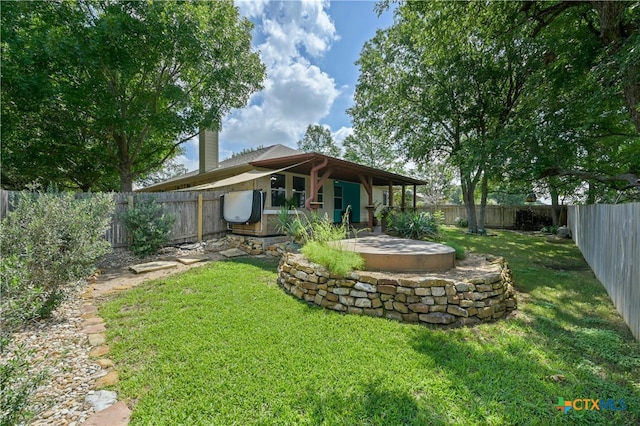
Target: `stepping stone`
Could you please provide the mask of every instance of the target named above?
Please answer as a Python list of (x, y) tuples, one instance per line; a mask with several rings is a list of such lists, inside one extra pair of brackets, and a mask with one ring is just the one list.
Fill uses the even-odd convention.
[(106, 342), (106, 338), (104, 334), (98, 333), (96, 334), (89, 334), (88, 339), (90, 346), (93, 347), (104, 345)]
[(196, 263), (206, 261), (211, 259), (207, 256), (191, 256), (187, 257), (184, 257), (176, 259), (179, 262), (185, 265), (190, 265)]
[(83, 321), (81, 326), (84, 327), (86, 327), (92, 325), (103, 323), (104, 321), (102, 318), (94, 315), (93, 317), (87, 318)]
[(131, 411), (124, 402), (120, 401), (103, 410), (100, 411), (91, 416), (82, 426), (127, 426), (129, 423)]
[(112, 360), (105, 358), (97, 360), (97, 364), (101, 366), (104, 369), (110, 368), (114, 366), (114, 362)]
[(168, 269), (177, 267), (177, 262), (167, 261), (156, 261), (154, 262), (150, 262), (141, 264), (133, 265), (129, 267), (130, 270), (137, 274), (156, 271), (159, 270)]
[(97, 307), (91, 304), (85, 304), (80, 309), (82, 314), (96, 314), (99, 312), (98, 311)]
[(228, 258), (230, 258), (242, 256), (246, 256), (247, 254), (246, 252), (237, 248), (234, 248), (219, 252), (222, 255)]
[(81, 330), (81, 333), (86, 334), (92, 334), (101, 333), (105, 331), (106, 327), (104, 323), (98, 323), (100, 324), (96, 324), (88, 326)]
[(98, 391), (90, 391), (86, 397), (85, 400), (93, 407), (96, 412), (103, 410), (111, 406), (117, 402), (117, 393), (113, 391), (103, 390)]
[(93, 349), (89, 352), (89, 357), (96, 358), (98, 358), (103, 356), (110, 352), (110, 347), (107, 345), (102, 345), (104, 346), (99, 346)]
[(96, 380), (95, 385), (96, 388), (100, 388), (116, 384), (119, 380), (118, 372), (116, 371), (112, 371), (110, 372), (104, 376)]

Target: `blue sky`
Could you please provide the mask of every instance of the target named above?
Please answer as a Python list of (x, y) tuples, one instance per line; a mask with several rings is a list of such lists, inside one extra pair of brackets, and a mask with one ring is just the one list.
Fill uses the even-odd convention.
[[(325, 1), (319, 0), (291, 1), (235, 0), (240, 13), (254, 23), (253, 45), (260, 53), (267, 72), (263, 90), (253, 95), (246, 108), (233, 111), (223, 119), (223, 128), (220, 137), (220, 159), (227, 158), (231, 153), (258, 146), (268, 146), (278, 143), (295, 148), (309, 124), (327, 125), (338, 143), (351, 133), (351, 121), (345, 110), (351, 106), (359, 72), (356, 61), (365, 42), (373, 37), (377, 29), (390, 27), (393, 20), (392, 12), (388, 11), (378, 17), (374, 1)], [(197, 140), (187, 142), (185, 155), (176, 159), (190, 170), (197, 169)]]

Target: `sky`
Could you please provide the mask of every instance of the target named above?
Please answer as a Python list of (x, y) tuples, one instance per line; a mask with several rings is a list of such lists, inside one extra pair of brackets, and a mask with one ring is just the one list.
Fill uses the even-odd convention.
[[(353, 103), (354, 92), (359, 73), (358, 67), (354, 62), (358, 59), (364, 43), (373, 37), (377, 29), (389, 27), (393, 21), (393, 12), (387, 11), (380, 16), (374, 10), (375, 2), (368, 0), (355, 1), (301, 0), (291, 1), (235, 0), (240, 13), (254, 23), (252, 47), (259, 51), (267, 73), (263, 90), (254, 94), (245, 108), (234, 110), (222, 120), (222, 130), (220, 134), (220, 160), (245, 149), (280, 144), (295, 148), (310, 124), (328, 125), (335, 140), (339, 145), (352, 132), (351, 120), (346, 111)], [(198, 169), (197, 138), (186, 143), (185, 154), (176, 159), (190, 170)]]

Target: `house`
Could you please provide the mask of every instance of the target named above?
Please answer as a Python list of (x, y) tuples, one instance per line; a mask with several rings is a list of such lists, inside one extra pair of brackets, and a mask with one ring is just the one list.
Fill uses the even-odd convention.
[[(336, 222), (340, 222), (349, 205), (349, 218), (352, 223), (361, 223), (373, 226), (376, 207), (384, 206), (393, 207), (393, 191), (401, 186), (403, 195), (407, 186), (413, 186), (425, 184), (424, 181), (369, 167), (314, 152), (306, 153), (280, 145), (274, 145), (230, 158), (223, 161), (218, 162), (218, 137), (216, 132), (200, 132), (199, 149), (200, 166), (198, 170), (147, 187), (140, 190), (146, 192), (186, 190), (190, 191), (221, 190), (226, 193), (225, 198), (230, 202), (232, 195), (247, 191), (260, 191), (262, 201), (258, 217), (250, 223), (231, 223), (233, 233), (244, 235), (263, 236), (279, 234), (272, 219), (283, 207), (288, 207), (292, 214), (297, 210), (315, 211), (321, 215), (326, 214)], [(402, 196), (402, 209), (406, 200)]]

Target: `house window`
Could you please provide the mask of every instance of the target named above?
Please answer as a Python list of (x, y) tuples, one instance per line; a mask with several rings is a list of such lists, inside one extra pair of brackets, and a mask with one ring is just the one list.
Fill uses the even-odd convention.
[(338, 210), (342, 210), (343, 208), (343, 190), (342, 186), (337, 186), (337, 184), (334, 188), (334, 209)]
[(387, 206), (389, 205), (389, 191), (387, 190), (383, 190), (383, 198), (382, 205)]
[(319, 203), (323, 203), (323, 186), (318, 189), (316, 196), (316, 202)]
[(280, 207), (285, 206), (286, 202), (285, 177), (285, 175), (281, 174), (272, 174), (270, 178), (271, 182), (271, 207)]
[(299, 208), (303, 208), (305, 205), (305, 177), (298, 177), (294, 176), (293, 179), (293, 195), (292, 193), (294, 204)]

